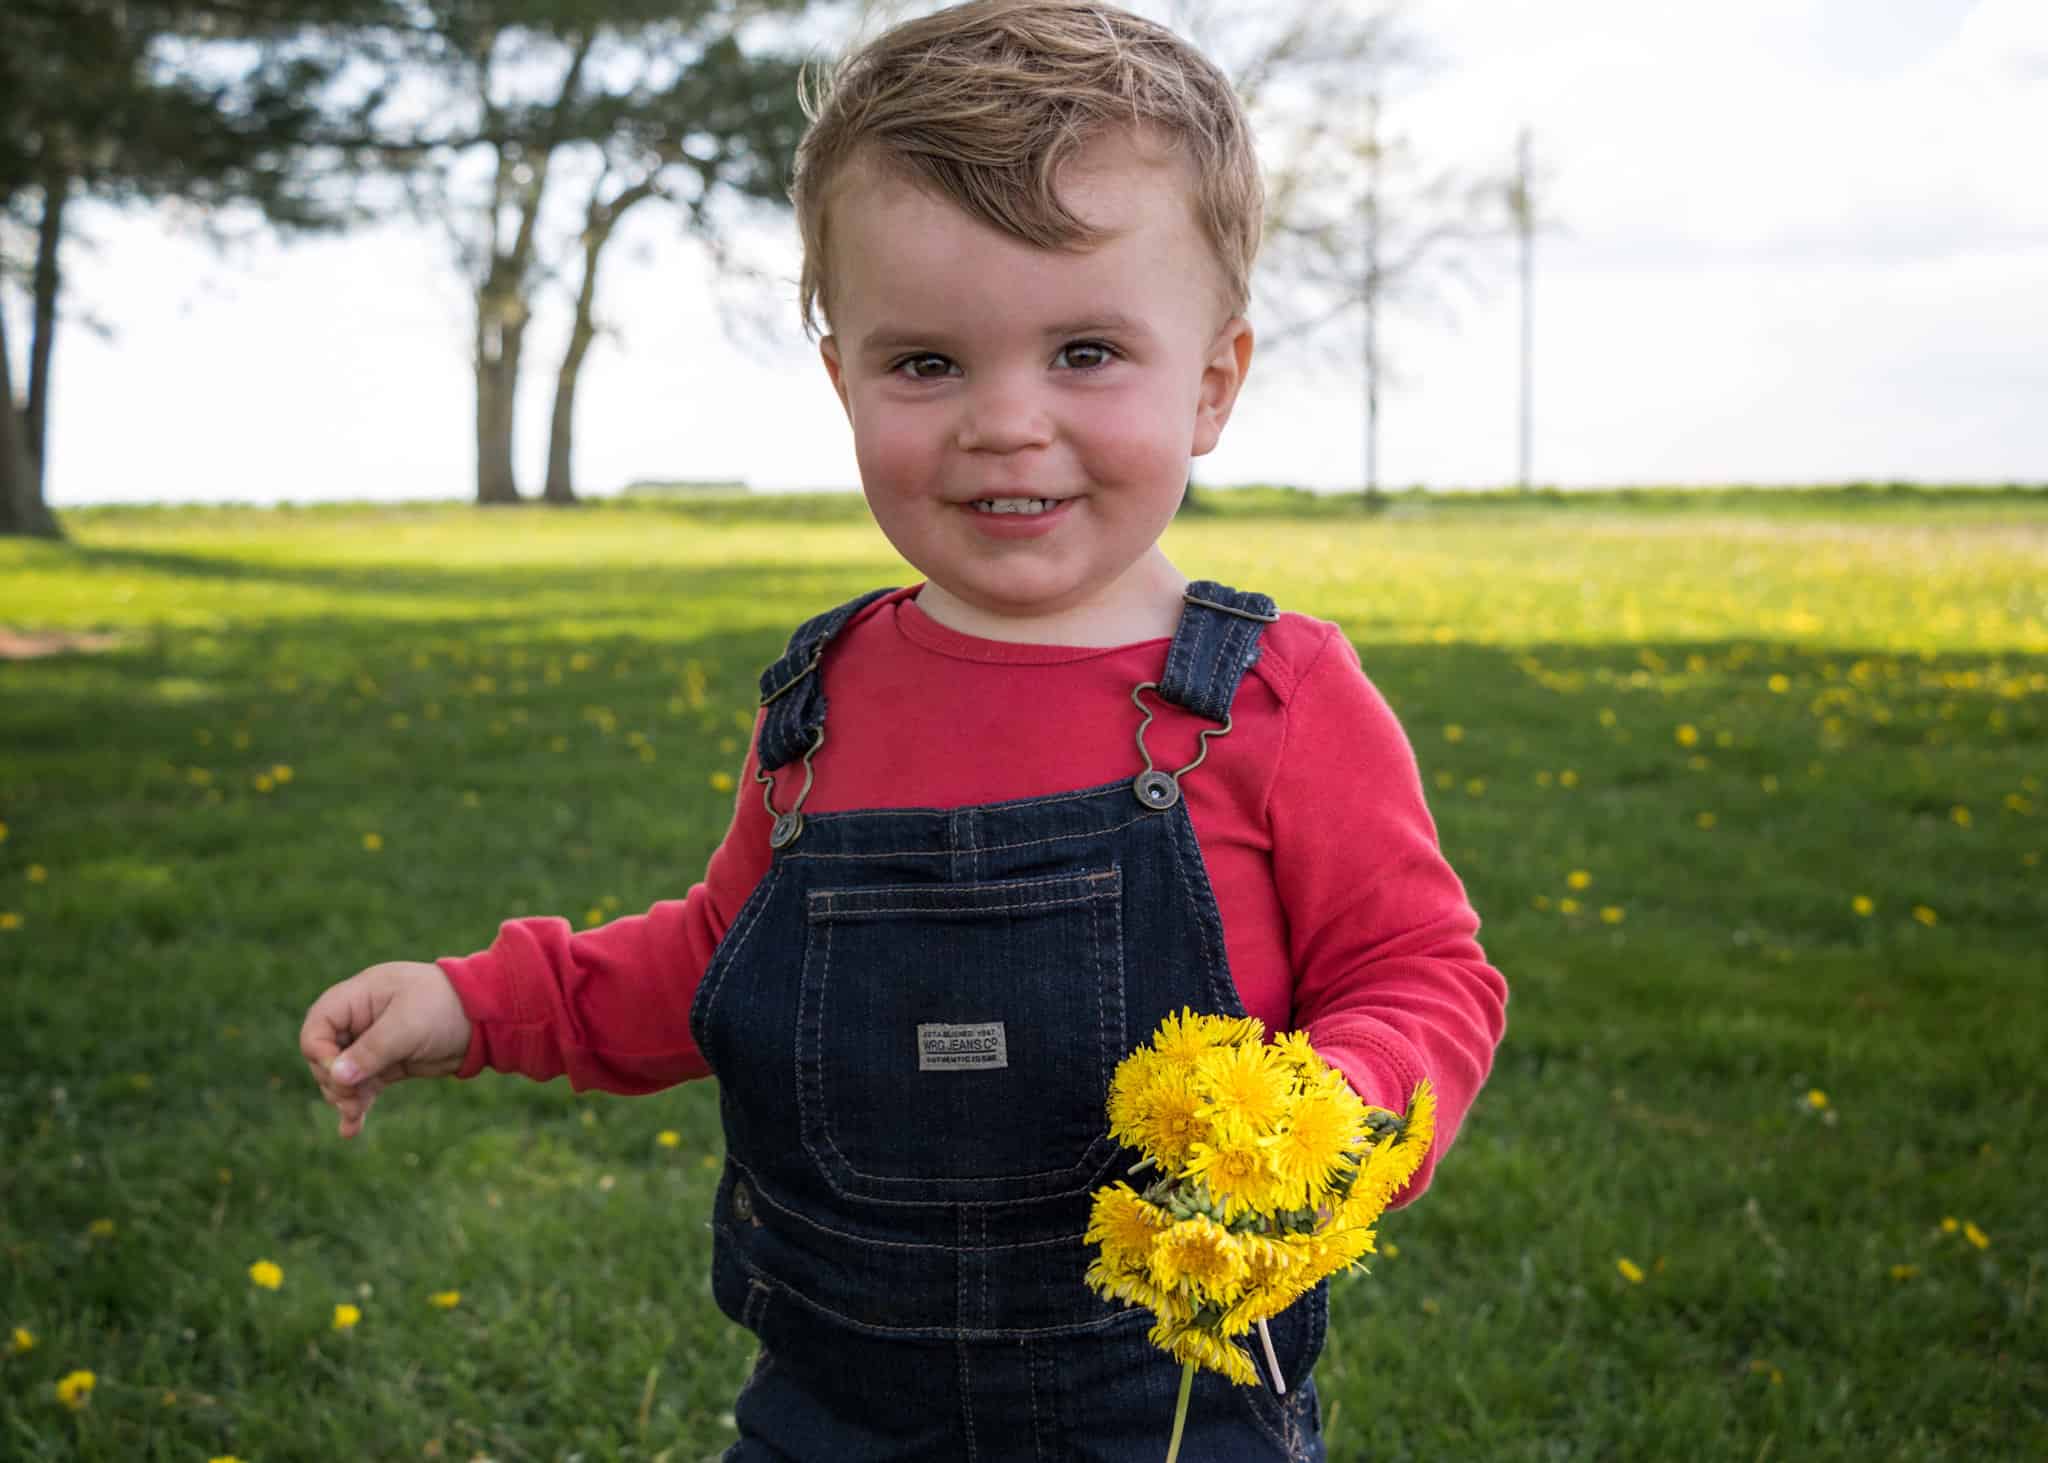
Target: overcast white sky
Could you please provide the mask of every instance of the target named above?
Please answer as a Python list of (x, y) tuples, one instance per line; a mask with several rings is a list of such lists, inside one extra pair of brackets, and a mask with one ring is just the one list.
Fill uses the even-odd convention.
[[(1390, 118), (1429, 160), (1475, 166), (1505, 160), (1525, 123), (1555, 181), (1549, 208), (1565, 227), (1539, 246), (1535, 477), (1562, 484), (2048, 479), (2048, 0), (1413, 0), (1411, 19), (1446, 65)], [(97, 247), (74, 257), (70, 301), (114, 327), (110, 338), (72, 327), (58, 340), (49, 491), (58, 508), (91, 502), (466, 497), (474, 481), (468, 299), (437, 235), (396, 228), (225, 258), (141, 215), (96, 229)], [(601, 495), (639, 477), (738, 478), (763, 487), (852, 486), (855, 474), (846, 423), (789, 305), (778, 341), (742, 348), (722, 335), (701, 264), (670, 223), (650, 213), (608, 266), (600, 311), (622, 331), (592, 354), (578, 399), (578, 487)], [(1397, 319), (1387, 341), (1399, 379), (1383, 400), (1381, 481), (1448, 487), (1508, 483), (1516, 472), (1519, 304), (1508, 259), (1454, 322)], [(1259, 360), (1223, 446), (1197, 468), (1202, 481), (1354, 486), (1362, 479), (1360, 369), (1328, 355), (1276, 352)], [(537, 325), (520, 433), (522, 487), (537, 492), (561, 320)], [(8, 331), (20, 350), (26, 324), (14, 295)]]

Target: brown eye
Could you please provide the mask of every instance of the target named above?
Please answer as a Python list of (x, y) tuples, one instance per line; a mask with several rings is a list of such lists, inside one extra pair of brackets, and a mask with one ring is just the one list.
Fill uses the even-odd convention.
[(926, 380), (939, 379), (950, 373), (953, 364), (946, 357), (935, 354), (923, 354), (904, 358), (896, 364), (895, 370), (915, 380)]
[(1085, 341), (1072, 343), (1062, 348), (1057, 359), (1069, 369), (1085, 370), (1098, 368), (1109, 363), (1115, 357), (1112, 348), (1100, 342)]

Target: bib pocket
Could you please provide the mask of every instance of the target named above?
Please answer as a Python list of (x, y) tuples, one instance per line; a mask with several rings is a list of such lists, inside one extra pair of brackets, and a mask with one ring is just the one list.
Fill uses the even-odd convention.
[(1115, 1155), (1103, 1106), (1111, 1074), (1126, 1049), (1121, 872), (1112, 866), (1049, 877), (812, 890), (806, 898), (806, 943), (797, 1016), (798, 1096), (804, 1145), (828, 1183), (843, 1194), (909, 1203), (1006, 1201), (1071, 1193), (1089, 1184)]

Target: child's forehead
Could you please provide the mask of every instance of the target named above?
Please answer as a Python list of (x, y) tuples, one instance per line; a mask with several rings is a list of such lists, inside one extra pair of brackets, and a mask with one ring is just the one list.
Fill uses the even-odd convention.
[(916, 331), (945, 318), (975, 334), (1060, 334), (1139, 327), (1140, 320), (1164, 330), (1185, 314), (1229, 316), (1226, 280), (1176, 170), (1093, 157), (1071, 173), (1063, 200), (1098, 236), (1049, 247), (1000, 228), (921, 179), (873, 162), (862, 177), (848, 178), (829, 237), (828, 318), (835, 304), (859, 316), (863, 340), (880, 314)]

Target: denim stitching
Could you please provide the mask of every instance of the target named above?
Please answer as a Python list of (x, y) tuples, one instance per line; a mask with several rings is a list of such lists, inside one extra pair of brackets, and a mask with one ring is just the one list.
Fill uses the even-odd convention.
[[(1157, 815), (1149, 813), (1141, 813), (1124, 821), (1106, 827), (1008, 843), (984, 846), (982, 852), (1001, 852), (1075, 840), (1104, 837)], [(916, 847), (861, 853), (834, 853), (796, 852), (783, 854), (785, 860), (873, 860), (890, 857), (941, 856), (949, 851), (940, 848)]]
[[(902, 1250), (934, 1250), (951, 1253), (960, 1247), (953, 1245), (885, 1240), (840, 1230), (812, 1219), (801, 1212), (777, 1202), (763, 1190), (752, 1170), (736, 1159), (729, 1159), (730, 1165), (750, 1181), (757, 1205), (764, 1202), (783, 1216), (821, 1233), (869, 1247)], [(1079, 1247), (1083, 1244), (1084, 1231), (1076, 1231), (1046, 1239), (975, 1247), (980, 1251), (995, 1253), (1019, 1250)], [(903, 1204), (911, 1201), (874, 1199), (874, 1203)]]
[[(815, 918), (856, 915), (884, 907), (865, 904), (855, 896), (927, 897), (931, 902), (920, 908), (939, 912), (950, 906), (971, 912), (1004, 911), (1019, 907), (1041, 907), (967, 903), (970, 897), (1068, 885), (1097, 885), (1106, 880), (1120, 882), (1120, 871), (1113, 865), (1107, 869), (1029, 879), (932, 886), (879, 885), (809, 891), (805, 898)], [(1074, 903), (1111, 897), (1105, 889), (1088, 887), (1079, 889), (1064, 902)], [(832, 908), (833, 902), (844, 899), (854, 907), (844, 910)]]
[(716, 969), (716, 978), (700, 989), (697, 999), (703, 1002), (702, 1017), (707, 1030), (719, 995), (731, 968), (737, 961), (754, 929), (759, 926), (762, 914), (770, 901), (767, 894), (781, 871), (772, 865), (742, 910), (741, 916), (727, 932), (727, 939), (733, 944), (730, 956), (726, 955), (723, 940), (714, 955), (712, 967)]

